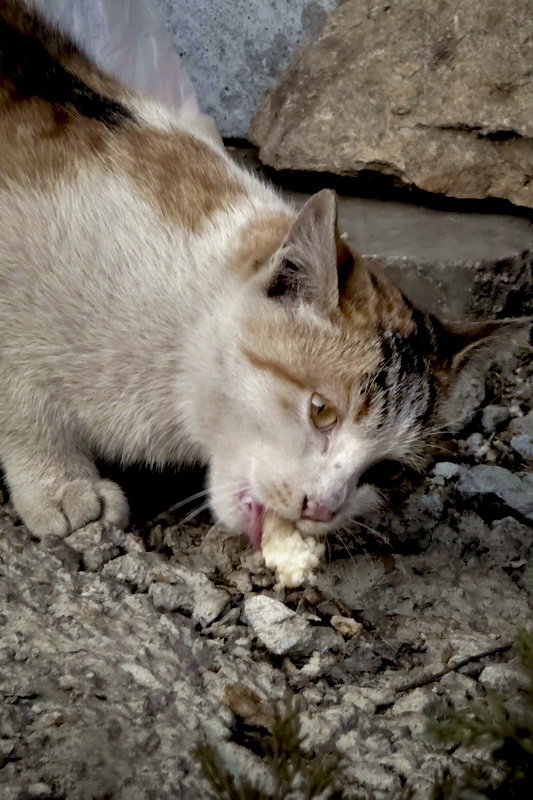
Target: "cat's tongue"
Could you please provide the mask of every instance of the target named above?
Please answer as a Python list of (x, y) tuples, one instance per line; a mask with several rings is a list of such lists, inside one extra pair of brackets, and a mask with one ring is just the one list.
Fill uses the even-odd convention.
[(251, 497), (244, 497), (243, 504), (247, 513), (247, 522), (245, 532), (253, 545), (258, 549), (261, 547), (264, 516), (264, 507)]

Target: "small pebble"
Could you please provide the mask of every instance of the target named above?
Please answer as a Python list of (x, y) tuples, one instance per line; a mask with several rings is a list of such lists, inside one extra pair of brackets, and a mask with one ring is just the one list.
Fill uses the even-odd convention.
[(244, 606), (245, 617), (258, 638), (269, 651), (277, 655), (293, 654), (297, 653), (304, 654), (309, 653), (316, 649), (316, 633), (313, 627), (305, 620), (279, 601), (261, 594), (254, 594), (246, 598)]
[(488, 405), (483, 409), (482, 416), (482, 428), (489, 434), (494, 432), (504, 424), (508, 420), (510, 415), (507, 407), (492, 405)]
[[(511, 420), (510, 427), (511, 431), (516, 435), (524, 433), (533, 436), (533, 408), (527, 414), (518, 416)], [(529, 392), (531, 392), (530, 386), (528, 388)]]
[(528, 689), (532, 687), (529, 678), (526, 673), (507, 664), (488, 664), (482, 671), (478, 680), (484, 687), (498, 691), (508, 693), (517, 689)]
[(461, 442), (461, 449), (465, 456), (472, 456), (479, 459), (482, 458), (486, 451), (487, 446), (481, 433), (475, 432)]
[(46, 797), (46, 800), (52, 796), (52, 791), (51, 787), (47, 784), (43, 782), (36, 782), (29, 785), (27, 790), (28, 792), (28, 797), (32, 800), (44, 800)]
[(452, 478), (457, 476), (460, 472), (461, 468), (458, 464), (446, 461), (442, 461), (435, 464), (433, 469), (433, 473), (436, 477), (440, 477), (446, 480), (450, 480)]
[(515, 436), (510, 440), (510, 444), (514, 451), (520, 455), (523, 458), (527, 460), (533, 460), (533, 436), (523, 433)]
[(350, 617), (335, 615), (331, 617), (330, 623), (333, 628), (344, 636), (353, 638), (357, 638), (363, 633), (363, 625)]

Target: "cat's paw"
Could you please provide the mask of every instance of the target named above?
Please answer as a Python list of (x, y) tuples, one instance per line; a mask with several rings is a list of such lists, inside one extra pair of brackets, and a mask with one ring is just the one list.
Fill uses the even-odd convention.
[(128, 522), (128, 503), (122, 491), (117, 484), (108, 480), (79, 478), (66, 483), (55, 497), (39, 497), (32, 505), (32, 509), (21, 514), (26, 525), (37, 536), (57, 535), (66, 536), (91, 522), (100, 521), (105, 525), (110, 527), (123, 528)]

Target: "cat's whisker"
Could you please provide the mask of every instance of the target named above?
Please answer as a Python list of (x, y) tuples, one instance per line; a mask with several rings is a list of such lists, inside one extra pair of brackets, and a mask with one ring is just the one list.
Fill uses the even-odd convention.
[[(349, 549), (340, 533), (338, 530), (333, 532), (336, 537), (343, 547), (347, 553), (354, 566), (358, 566), (353, 555)], [(367, 554), (369, 558), (371, 557)]]
[(438, 433), (447, 432), (450, 426), (465, 420), (472, 414), (472, 410), (470, 410), (450, 420), (447, 420), (439, 425), (432, 428), (428, 428), (424, 431), (424, 435), (429, 435)]
[(189, 504), (193, 501), (211, 494), (214, 488), (218, 491), (229, 489), (233, 487), (236, 494), (240, 489), (244, 488), (241, 481), (232, 481), (224, 484), (220, 484), (215, 487), (212, 486), (196, 493), (174, 504), (150, 520), (150, 524), (155, 523), (160, 520), (169, 516), (181, 508)]
[(351, 521), (352, 523), (356, 524), (374, 534), (378, 540), (383, 544), (390, 546), (390, 542), (384, 534), (368, 525), (362, 522), (358, 519), (353, 518)]
[(179, 526), (183, 526), (196, 517), (204, 511), (210, 509), (210, 503), (203, 503), (200, 507), (196, 509), (192, 512), (188, 514), (182, 519), (181, 518), (177, 524)]
[(150, 521), (152, 523), (156, 522), (161, 519), (173, 513), (182, 507), (187, 505), (191, 502), (202, 497), (203, 497), (209, 493), (208, 489), (204, 490), (196, 493), (174, 504), (161, 512)]
[(434, 443), (428, 443), (427, 446), (428, 449), (437, 451), (441, 452), (450, 456), (454, 456), (454, 452), (452, 449), (448, 448), (443, 445), (441, 445)]
[[(358, 536), (354, 530), (349, 528), (345, 524), (341, 530), (349, 536), (353, 538), (362, 552), (364, 556), (367, 560), (370, 565), (372, 562), (372, 557), (364, 545), (364, 541)], [(352, 561), (356, 566), (356, 561), (350, 551), (343, 539), (341, 539), (341, 542), (347, 551), (350, 555)]]

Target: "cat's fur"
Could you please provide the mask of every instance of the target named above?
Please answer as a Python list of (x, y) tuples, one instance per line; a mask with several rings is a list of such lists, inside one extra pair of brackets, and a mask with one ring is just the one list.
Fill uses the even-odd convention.
[[(0, 457), (16, 510), (35, 534), (63, 534), (98, 518), (118, 527), (127, 521), (127, 501), (117, 484), (99, 478), (94, 457), (157, 465), (197, 461), (208, 465), (212, 507), (216, 516), (230, 527), (257, 538), (263, 508), (271, 508), (309, 534), (340, 526), (375, 504), (382, 494), (368, 478), (368, 467), (386, 457), (417, 468), (423, 464), (442, 395), (452, 380), (458, 353), (495, 329), (491, 322), (454, 332), (413, 306), (388, 280), (365, 269), (337, 235), (335, 195), (327, 190), (311, 198), (299, 215), (272, 189), (235, 165), (202, 127), (184, 123), (103, 75), (72, 45), (16, 2), (0, 0)], [(326, 433), (314, 428), (310, 418), (310, 397), (317, 392), (337, 407), (338, 423)]]

